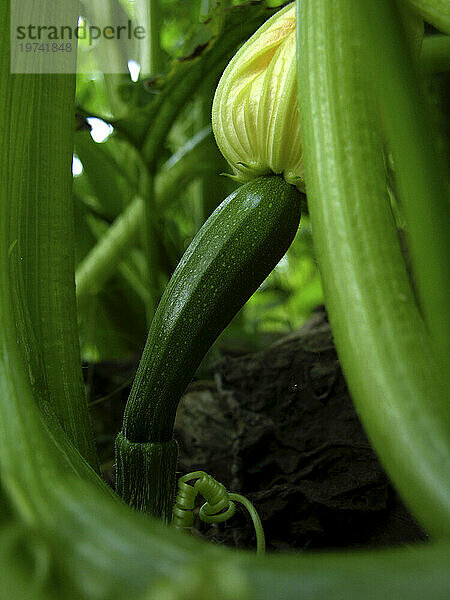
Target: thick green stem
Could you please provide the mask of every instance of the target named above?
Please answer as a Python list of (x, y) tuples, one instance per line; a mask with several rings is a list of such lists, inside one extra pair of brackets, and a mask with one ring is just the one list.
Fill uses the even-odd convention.
[(450, 35), (450, 3), (446, 0), (407, 0), (413, 9), (417, 11), (417, 13), (421, 15), (423, 19), (431, 24), (444, 33)]
[(171, 521), (175, 492), (175, 476), (178, 454), (178, 445), (175, 440), (159, 443), (137, 443), (131, 442), (120, 432), (116, 439), (116, 459), (117, 463), (116, 486), (116, 491), (127, 504), (140, 511), (154, 515), (166, 522)]
[(160, 35), (162, 20), (162, 9), (160, 5), (160, 0), (148, 0), (150, 12), (149, 16), (150, 28), (150, 73), (155, 74), (162, 73), (164, 69), (165, 57), (161, 47), (160, 39)]
[[(2, 19), (0, 97), (4, 107), (3, 116), (0, 122), (0, 166), (1, 172), (0, 205), (0, 241), (9, 248), (8, 281), (4, 284), (10, 292), (10, 300), (15, 311), (16, 342), (29, 366), (28, 371), (36, 401), (50, 403), (69, 437), (88, 461), (97, 469), (97, 459), (83, 384), (77, 327), (74, 277), (74, 233), (72, 200), (71, 196), (75, 75), (11, 74), (9, 62), (9, 18)], [(58, 18), (75, 23), (78, 15), (70, 5), (66, 10), (49, 2), (41, 2), (41, 9), (47, 14), (50, 23), (57, 10)], [(23, 8), (31, 12), (31, 2)]]
[(421, 64), (422, 68), (425, 73), (431, 73), (450, 72), (450, 36), (444, 35), (433, 35), (424, 38), (421, 56)]
[(130, 204), (108, 229), (98, 242), (86, 256), (77, 268), (76, 277), (76, 285), (77, 297), (79, 302), (89, 298), (89, 296), (99, 292), (107, 280), (112, 276), (120, 261), (135, 243), (135, 237), (142, 219), (144, 206), (142, 199), (139, 197), (133, 200)]
[(326, 301), (337, 349), (355, 404), (370, 438), (388, 472), (408, 505), (427, 530), (437, 537), (446, 537), (450, 533), (448, 476), (449, 462), (446, 397), (445, 373), (439, 371), (427, 329), (417, 308), (408, 278), (387, 196), (380, 128), (371, 90), (364, 76), (364, 32), (359, 20), (370, 2), (353, 3), (348, 0), (338, 0), (332, 3), (302, 0), (298, 31), (299, 57), (299, 101), (303, 127), (307, 190), (315, 245), (324, 285)]
[[(447, 369), (450, 355), (450, 281), (448, 277), (448, 259), (450, 255), (450, 238), (447, 231), (450, 217), (447, 174), (442, 156), (437, 152), (428, 106), (412, 59), (409, 53), (402, 24), (394, 2), (384, 0), (374, 3), (370, 3), (366, 10), (356, 10), (360, 22), (365, 64), (371, 77), (367, 81), (371, 86), (379, 104), (384, 133), (389, 150), (392, 154), (397, 193), (401, 208), (406, 218), (408, 247), (410, 252), (414, 278), (422, 312), (436, 352), (436, 357), (440, 357), (442, 366)], [(373, 52), (373, 47), (383, 47), (383, 54)]]

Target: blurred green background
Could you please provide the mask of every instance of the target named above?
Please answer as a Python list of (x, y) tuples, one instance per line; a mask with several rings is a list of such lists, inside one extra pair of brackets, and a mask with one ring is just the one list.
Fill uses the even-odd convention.
[[(126, 358), (138, 354), (142, 350), (151, 316), (173, 270), (198, 229), (216, 206), (235, 188), (236, 184), (224, 175), (230, 170), (218, 151), (210, 130), (210, 110), (215, 87), (222, 71), (237, 49), (282, 2), (217, 2), (213, 0), (161, 0), (149, 3), (107, 0), (108, 10), (126, 10), (132, 19), (141, 8), (138, 23), (145, 22), (153, 38), (147, 41), (151, 59), (147, 75), (140, 73), (139, 51), (129, 46), (102, 49), (79, 45), (79, 63), (90, 67), (91, 73), (77, 75), (78, 115), (73, 167), (77, 242), (76, 251), (80, 331), (83, 359), (91, 362)], [(274, 337), (298, 328), (323, 299), (320, 279), (315, 263), (308, 215), (304, 214), (298, 234), (288, 253), (226, 330), (208, 357), (217, 356), (218, 348), (226, 348), (233, 353), (255, 350)], [(142, 202), (120, 255), (103, 256), (102, 276), (108, 269), (108, 277), (85, 286), (80, 281), (80, 272), (92, 266), (92, 255), (111, 230), (111, 225), (122, 219), (133, 203)], [(167, 133), (159, 135), (156, 156), (149, 160), (142, 148), (142, 138), (149, 121), (162, 123)], [(129, 74), (110, 74), (106, 72), (115, 60), (128, 62)], [(203, 69), (199, 85), (187, 91), (183, 78), (189, 83), (199, 68)], [(174, 103), (170, 122), (164, 121), (164, 111)], [(145, 16), (149, 6), (154, 12)], [(148, 212), (141, 208), (146, 202)], [(153, 136), (152, 129), (145, 136)]]

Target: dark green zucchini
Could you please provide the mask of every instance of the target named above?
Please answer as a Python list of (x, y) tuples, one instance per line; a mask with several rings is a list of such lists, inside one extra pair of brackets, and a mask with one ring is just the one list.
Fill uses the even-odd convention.
[(123, 434), (132, 442), (167, 441), (171, 439), (176, 409), (181, 396), (207, 351), (225, 327), (268, 275), (286, 252), (298, 228), (301, 201), (299, 192), (279, 176), (260, 178), (246, 184), (233, 193), (216, 209), (197, 234), (178, 265), (164, 293), (152, 323), (143, 355), (125, 412)]
[[(174, 477), (176, 460), (172, 437), (176, 410), (181, 396), (207, 351), (234, 316), (268, 275), (286, 252), (297, 231), (301, 212), (301, 193), (279, 176), (258, 178), (244, 185), (225, 199), (200, 229), (178, 265), (165, 291), (152, 322), (144, 351), (125, 411), (123, 429), (116, 440), (117, 474), (117, 490), (124, 500), (138, 508), (161, 516), (161, 501), (149, 496), (171, 495), (155, 487), (157, 481), (161, 481), (163, 460), (172, 464)], [(141, 481), (136, 483), (136, 473), (143, 470)], [(151, 466), (150, 453), (158, 459)], [(168, 504), (163, 511), (168, 515)]]

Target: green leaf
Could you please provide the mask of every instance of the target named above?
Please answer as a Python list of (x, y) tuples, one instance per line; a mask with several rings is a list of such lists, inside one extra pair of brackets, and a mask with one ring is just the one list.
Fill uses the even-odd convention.
[(211, 20), (210, 27), (217, 27), (217, 19), (224, 20), (219, 33), (211, 39), (206, 47), (195, 51), (192, 55), (184, 58), (175, 63), (164, 84), (162, 89), (144, 109), (132, 112), (125, 118), (114, 122), (117, 129), (142, 151), (146, 163), (152, 166), (157, 158), (163, 141), (179, 111), (194, 94), (199, 85), (207, 78), (212, 82), (216, 82), (239, 44), (248, 38), (273, 12), (259, 3), (248, 6), (238, 6), (228, 9), (222, 13), (218, 11), (216, 18)]

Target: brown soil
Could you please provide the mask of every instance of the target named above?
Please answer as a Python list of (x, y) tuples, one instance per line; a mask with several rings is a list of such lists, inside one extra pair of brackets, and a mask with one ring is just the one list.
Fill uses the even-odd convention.
[[(396, 545), (425, 540), (426, 536), (406, 510), (387, 478), (365, 435), (350, 399), (335, 350), (325, 312), (320, 308), (299, 331), (282, 338), (262, 352), (238, 357), (226, 357), (216, 365), (210, 381), (193, 381), (180, 404), (175, 431), (180, 447), (179, 474), (204, 469), (231, 490), (245, 495), (253, 502), (263, 521), (268, 548), (272, 550), (365, 547)], [(128, 390), (125, 386), (121, 392), (91, 407), (105, 478), (111, 482), (113, 461), (112, 451), (114, 435), (119, 429)], [(226, 523), (213, 526), (197, 523), (197, 535), (236, 547), (253, 548), (255, 543), (251, 522), (244, 510), (238, 509), (235, 516)], [(105, 363), (87, 368), (92, 398), (110, 393), (132, 377), (136, 364), (133, 360), (128, 364)]]

